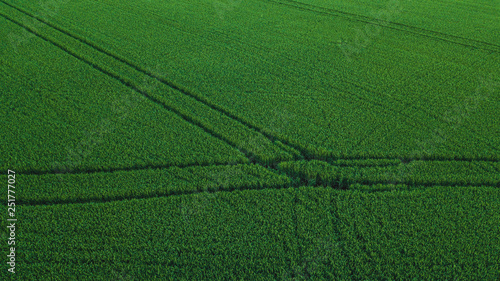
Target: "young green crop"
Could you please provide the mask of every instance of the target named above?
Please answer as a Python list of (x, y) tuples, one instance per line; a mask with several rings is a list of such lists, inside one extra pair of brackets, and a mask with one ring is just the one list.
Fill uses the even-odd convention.
[(160, 169), (153, 169), (107, 172), (68, 174), (25, 175), (21, 173), (18, 176), (18, 183), (23, 189), (17, 197), (17, 201), (22, 204), (51, 204), (117, 200), (135, 198), (148, 198), (160, 196), (168, 196), (178, 194), (187, 194), (203, 192), (213, 192), (225, 190), (276, 188), (282, 188), (290, 185), (290, 179), (286, 176), (276, 174), (258, 165), (223, 165), (219, 166), (193, 167), (181, 168), (175, 167)]
[[(203, 1), (180, 1), (169, 3), (150, 1), (70, 2), (55, 17), (48, 19), (50, 23), (137, 67), (150, 71), (155, 77), (182, 88), (186, 94), (267, 134), (302, 151), (307, 156), (318, 158), (406, 158), (442, 160), (498, 160), (499, 138), (493, 133), (498, 131), (498, 122), (491, 121), (500, 104), (495, 94), (496, 66), (500, 63), (498, 53), (405, 30), (382, 26), (383, 36), (370, 37), (370, 43), (359, 52), (346, 57), (338, 43), (343, 38), (348, 38), (366, 26), (365, 22), (270, 2), (254, 0), (246, 2), (222, 19)], [(35, 14), (39, 8), (37, 3), (5, 1)], [(290, 155), (276, 153), (271, 158), (285, 161)], [(488, 11), (470, 13), (492, 17)], [(484, 87), (481, 80), (493, 80)], [(292, 20), (293, 25), (280, 24)], [(158, 93), (158, 97), (171, 95)]]
[[(131, 96), (144, 96), (165, 109), (173, 112), (186, 121), (200, 127), (211, 135), (224, 141), (241, 151), (254, 160), (264, 164), (270, 164), (277, 161), (290, 160), (294, 158), (288, 151), (293, 152), (293, 148), (288, 147), (282, 143), (275, 143), (257, 131), (214, 107), (201, 102), (199, 97), (183, 94), (184, 89), (180, 88), (157, 76), (158, 67), (152, 68), (137, 65), (125, 58), (121, 58), (111, 49), (94, 44), (84, 37), (66, 31), (34, 13), (30, 13), (9, 4), (0, 3), (0, 6), (8, 18), (21, 25), (25, 22), (32, 22), (36, 23), (25, 26), (37, 35), (69, 54), (79, 59), (83, 64), (87, 64), (98, 70), (104, 74), (130, 88)], [(30, 27), (35, 24), (36, 28)]]
[[(122, 274), (133, 280), (216, 280), (220, 278), (258, 280), (283, 279), (290, 275), (290, 258), (295, 249), (294, 223), (292, 219), (292, 193), (287, 189), (277, 190), (267, 189), (258, 191), (205, 193), (138, 200), (137, 199), (103, 203), (67, 204), (47, 206), (26, 206), (19, 210), (19, 217), (25, 225), (24, 231), (18, 233), (19, 260), (28, 261), (18, 273), (18, 277), (24, 280), (47, 279), (56, 276), (62, 279), (111, 280), (118, 279)], [(1, 271), (0, 276), (5, 277), (7, 271)]]
[[(7, 75), (0, 76), (1, 91), (0, 118), (2, 124), (0, 148), (3, 154), (0, 168), (33, 173), (53, 171), (89, 171), (177, 165), (199, 165), (248, 162), (245, 155), (225, 142), (216, 138), (194, 125), (187, 122), (178, 116), (132, 91), (120, 83), (40, 38), (36, 37), (13, 53), (6, 40), (1, 42), (0, 55), (1, 68)], [(12, 32), (22, 32), (22, 28), (3, 18), (0, 19), (2, 38)]]
[(500, 183), (500, 174), (493, 169), (489, 169), (491, 162), (481, 161), (474, 162), (464, 161), (413, 161), (407, 164), (401, 163), (397, 165), (381, 166), (336, 166), (323, 161), (314, 160), (310, 161), (281, 162), (277, 168), (293, 177), (297, 177), (309, 184), (314, 185), (323, 185), (334, 186), (338, 188), (347, 188), (352, 184), (372, 185), (373, 184), (405, 184), (413, 186), (426, 185), (481, 185), (498, 186)]
[[(372, 22), (426, 34), (463, 43), (475, 44), (484, 43), (481, 45), (493, 48), (500, 45), (500, 37), (491, 35), (498, 31), (497, 15), (500, 11), (499, 6), (488, 0), (470, 1), (459, 1), (447, 0), (439, 2), (431, 1), (423, 1), (415, 2), (395, 0), (389, 1), (368, 1), (348, 2), (336, 0), (301, 0), (297, 1), (277, 0), (277, 2), (289, 3), (298, 7), (306, 7), (311, 10), (328, 12), (333, 15)], [(375, 27), (366, 27), (363, 31), (367, 36), (380, 35)], [(462, 17), (467, 17), (467, 20), (456, 20)]]
[[(485, 0), (397, 1), (281, 0), (214, 1), (196, 0), (11, 1), (0, 0), (0, 169), (16, 170), (16, 242), (19, 280), (497, 280), (499, 276), (500, 234), (498, 223), (500, 208), (500, 122), (496, 121), (500, 107), (498, 68), (500, 64), (497, 7)], [(7, 271), (1, 271), (0, 280), (8, 280)], [(7, 183), (6, 174), (0, 174), (0, 182)]]
[(495, 280), (500, 270), (499, 264), (493, 261), (500, 255), (500, 230), (494, 219), (500, 210), (500, 194), (498, 188), (486, 187), (432, 187), (424, 190), (374, 193), (346, 192), (348, 193), (338, 193), (335, 203), (339, 220), (338, 227), (341, 234), (344, 249), (349, 257), (348, 263), (357, 279), (420, 280)]
[[(137, 199), (103, 203), (63, 204), (47, 206), (23, 206), (18, 213), (25, 225), (18, 234), (19, 260), (29, 260), (18, 273), (23, 280), (46, 279), (55, 276), (65, 279), (109, 280), (120, 278), (156, 280), (183, 279), (210, 280), (221, 279), (283, 280), (297, 278), (324, 280), (423, 279), (477, 279), (494, 280), (499, 271), (498, 264), (492, 261), (500, 254), (499, 231), (495, 218), (500, 209), (499, 189), (488, 187), (430, 187), (422, 190), (368, 193), (356, 191), (342, 191), (321, 187), (302, 187), (276, 190), (270, 189), (195, 194), (145, 199)], [(0, 276), (6, 276), (6, 271), (1, 271)]]

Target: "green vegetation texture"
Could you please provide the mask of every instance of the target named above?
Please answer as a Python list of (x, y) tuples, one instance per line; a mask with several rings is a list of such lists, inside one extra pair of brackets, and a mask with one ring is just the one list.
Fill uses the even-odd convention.
[(402, 191), (371, 193), (338, 190), (320, 187), (296, 188), (207, 193), (100, 203), (64, 204), (45, 206), (26, 206), (18, 213), (25, 226), (19, 230), (19, 259), (31, 261), (19, 265), (19, 280), (55, 279), (60, 280), (86, 279), (91, 280), (189, 280), (215, 280), (220, 278), (243, 280), (496, 280), (500, 268), (496, 260), (500, 253), (500, 229), (497, 222), (500, 209), (499, 190), (491, 187), (432, 187), (415, 191)]
[[(439, 1), (377, 0), (133, 0), (40, 0), (0, 0), (0, 137), (1, 257), (0, 280), (453, 280), (500, 280), (500, 9), (499, 0), (443, 0)], [(16, 213), (15, 244), (7, 245), (12, 233), (5, 225)], [(8, 271), (7, 256), (15, 245), (15, 275)], [(15, 196), (15, 206), (8, 210), (5, 199)]]

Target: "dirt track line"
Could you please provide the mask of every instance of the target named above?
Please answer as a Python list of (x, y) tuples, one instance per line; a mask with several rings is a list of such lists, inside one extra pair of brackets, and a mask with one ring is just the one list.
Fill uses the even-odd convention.
[[(291, 0), (285, 0), (281, 1), (273, 0), (266, 0), (266, 1), (295, 8), (300, 10), (309, 11), (321, 14), (332, 15), (337, 15), (353, 21), (357, 21), (392, 29), (415, 34), (463, 46), (467, 47), (480, 49), (496, 53), (500, 53), (500, 50), (495, 50), (484, 47), (473, 45), (473, 42), (477, 44), (500, 48), (500, 46), (495, 44), (478, 40), (463, 37), (440, 32), (417, 27), (395, 22), (387, 21), (383, 21), (378, 19), (356, 14), (334, 9), (322, 7)], [(463, 43), (440, 37), (437, 35), (463, 40), (469, 43)], [(404, 28), (395, 27), (400, 26)], [(422, 33), (416, 31), (418, 31), (424, 32)]]

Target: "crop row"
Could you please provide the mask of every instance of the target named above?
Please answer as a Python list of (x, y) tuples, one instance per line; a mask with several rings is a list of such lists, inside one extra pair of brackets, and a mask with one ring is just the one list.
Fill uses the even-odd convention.
[(350, 190), (355, 190), (363, 192), (375, 192), (396, 191), (400, 191), (418, 189), (422, 189), (426, 187), (422, 186), (409, 186), (405, 184), (381, 184), (383, 183), (377, 184), (367, 185), (356, 183), (352, 184), (347, 188)]
[(314, 160), (310, 161), (282, 162), (278, 165), (279, 169), (285, 172), (291, 176), (300, 178), (305, 184), (334, 186), (341, 188), (347, 188), (352, 184), (356, 183), (361, 184), (378, 184), (383, 183), (417, 185), (479, 185), (500, 186), (500, 174), (494, 170), (489, 168), (491, 163), (478, 161), (474, 162), (462, 161), (413, 161), (407, 164), (401, 163), (397, 165), (387, 166), (359, 167), (349, 167), (335, 166), (323, 161)]
[(224, 190), (275, 188), (290, 186), (290, 179), (286, 176), (273, 173), (259, 165), (243, 165), (232, 165), (180, 168), (174, 167), (162, 169), (150, 169), (126, 171), (68, 174), (58, 174), (26, 175), (19, 172), (17, 178), (18, 185), (22, 188), (16, 197), (18, 202), (25, 204), (47, 204), (118, 200), (130, 198), (146, 198), (179, 194), (185, 194), (201, 192), (212, 192)]

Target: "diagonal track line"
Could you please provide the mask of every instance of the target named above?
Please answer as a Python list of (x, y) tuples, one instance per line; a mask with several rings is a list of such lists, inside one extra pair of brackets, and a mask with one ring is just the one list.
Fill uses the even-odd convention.
[[(390, 21), (384, 21), (374, 18), (329, 8), (322, 7), (291, 0), (285, 0), (281, 1), (273, 0), (266, 0), (267, 2), (271, 2), (280, 5), (288, 6), (296, 9), (314, 12), (320, 14), (333, 15), (337, 15), (353, 21), (363, 22), (369, 24), (415, 34), (460, 45), (467, 47), (480, 49), (496, 53), (500, 53), (500, 46), (495, 44), (478, 40), (463, 37), (426, 29)], [(466, 41), (469, 43), (463, 43), (444, 38), (438, 36), (447, 37)], [(490, 49), (487, 47), (492, 47), (496, 49)], [(474, 45), (474, 43), (479, 45), (481, 46)]]
[(226, 140), (223, 136), (212, 130), (205, 127), (199, 122), (181, 112), (175, 108), (169, 106), (135, 86), (134, 83), (114, 73), (113, 73), (86, 59), (82, 56), (70, 50), (59, 43), (55, 42), (32, 29), (23, 25), (23, 24), (1, 13), (0, 16), (13, 23), (25, 29), (29, 32), (49, 43), (55, 46), (79, 60), (89, 65), (95, 69), (118, 81), (127, 87), (141, 94), (149, 100), (161, 106), (165, 109), (174, 113), (185, 121), (199, 128), (208, 134), (226, 143), (235, 149), (243, 153), (248, 158), (253, 155), (249, 152), (237, 147), (228, 140)]
[[(290, 141), (276, 137), (266, 132), (262, 129), (223, 109), (219, 106), (210, 102), (206, 99), (202, 98), (195, 94), (177, 85), (172, 82), (160, 77), (137, 65), (125, 59), (111, 53), (98, 46), (84, 38), (77, 36), (33, 15), (2, 0), (0, 0), (3, 3), (31, 17), (32, 17), (58, 31), (77, 40), (106, 55), (111, 57), (116, 60), (127, 65), (136, 70), (186, 95), (226, 116), (261, 134), (267, 138), (273, 143), (275, 139), (279, 140), (286, 145), (292, 147), (300, 152), (303, 158), (309, 160), (315, 158), (308, 155), (307, 151), (297, 145), (292, 144)], [(385, 111), (386, 110), (384, 105), (376, 101), (368, 99), (358, 94), (347, 91), (350, 94), (355, 96), (360, 99), (380, 107)], [(142, 91), (137, 89), (138, 92), (146, 96), (150, 99), (159, 104), (167, 108), (162, 102)], [(370, 91), (362, 86), (352, 82), (345, 81), (355, 87), (368, 91)], [(194, 120), (193, 122), (189, 121), (197, 126), (202, 128), (206, 131), (205, 127)], [(409, 118), (409, 116), (400, 111), (396, 111), (397, 113)], [(211, 135), (218, 135), (220, 140), (222, 136), (212, 131)], [(430, 128), (426, 123), (421, 123), (422, 126), (427, 127), (430, 131)], [(114, 74), (120, 82), (124, 79)], [(489, 146), (496, 150), (496, 147), (492, 147), (488, 142), (484, 142)], [(341, 92), (346, 90), (333, 87)], [(132, 84), (130, 81), (126, 81), (125, 85)], [(244, 152), (245, 155), (252, 154), (249, 152)], [(237, 146), (226, 141), (234, 147)], [(177, 113), (175, 109), (169, 109)], [(65, 48), (59, 45), (63, 50)], [(186, 118), (193, 119), (188, 116)], [(275, 2), (273, 0), (268, 1)]]
[[(358, 82), (354, 82), (342, 77), (336, 76), (339, 80), (360, 89), (364, 90), (368, 93), (375, 93), (380, 95), (384, 95), (389, 98), (398, 102), (403, 105), (414, 109), (428, 115), (438, 121), (448, 124), (452, 124), (451, 122), (446, 120), (442, 117), (420, 106), (415, 105), (412, 103), (393, 96), (389, 96), (374, 89), (370, 89), (368, 85), (363, 85)], [(250, 45), (240, 39), (229, 36), (228, 34), (220, 33), (221, 36), (225, 36), (231, 40), (243, 46), (248, 45), (253, 48), (257, 48), (266, 52), (273, 52), (285, 59), (299, 64), (299, 66), (305, 64), (310, 66), (313, 71), (326, 75), (332, 75), (318, 69), (309, 62), (298, 58), (292, 58), (288, 56), (284, 56), (279, 52), (273, 49), (264, 47), (259, 45)], [(387, 106), (386, 107), (372, 99), (369, 99), (361, 95), (357, 95), (352, 92), (337, 86), (331, 86), (340, 93), (346, 92), (352, 96), (356, 95), (360, 99), (382, 108), (385, 113)], [(477, 136), (477, 131), (473, 128), (467, 128), (475, 134), (470, 135), (470, 136), (485, 144), (494, 150), (499, 150), (496, 146), (492, 145), (489, 141)], [(258, 57), (255, 57), (266, 63), (272, 64), (279, 67), (284, 68), (284, 67)], [(212, 40), (198, 34), (193, 33), (189, 33), (195, 36), (199, 36), (208, 40)], [(397, 114), (408, 117), (401, 112), (403, 111), (393, 111)], [(352, 97), (343, 95), (347, 99), (352, 101)], [(419, 122), (422, 126), (426, 127), (426, 123)], [(275, 94), (270, 92), (267, 94)], [(411, 126), (416, 127), (415, 126), (408, 124)], [(185, 31), (180, 29), (178, 30)]]
[[(80, 42), (85, 44), (102, 53), (136, 70), (166, 85), (171, 88), (180, 92), (185, 95), (190, 97), (197, 101), (226, 116), (261, 134), (272, 142), (277, 138), (265, 132), (260, 128), (246, 121), (204, 98), (200, 95), (195, 94), (183, 87), (165, 79), (132, 62), (127, 59), (114, 54), (95, 44), (86, 39), (71, 33), (49, 22), (26, 11), (8, 3), (2, 0), (0, 2), (28, 16), (33, 18), (58, 31)], [(303, 150), (292, 145), (288, 141), (279, 139), (281, 142), (286, 145), (294, 148), (303, 154)], [(30, 30), (31, 33), (37, 34), (37, 32)], [(122, 80), (124, 80), (117, 75), (113, 75)], [(149, 98), (156, 100), (153, 96)], [(61, 49), (65, 47), (59, 45)], [(142, 93), (139, 89), (138, 92)]]

